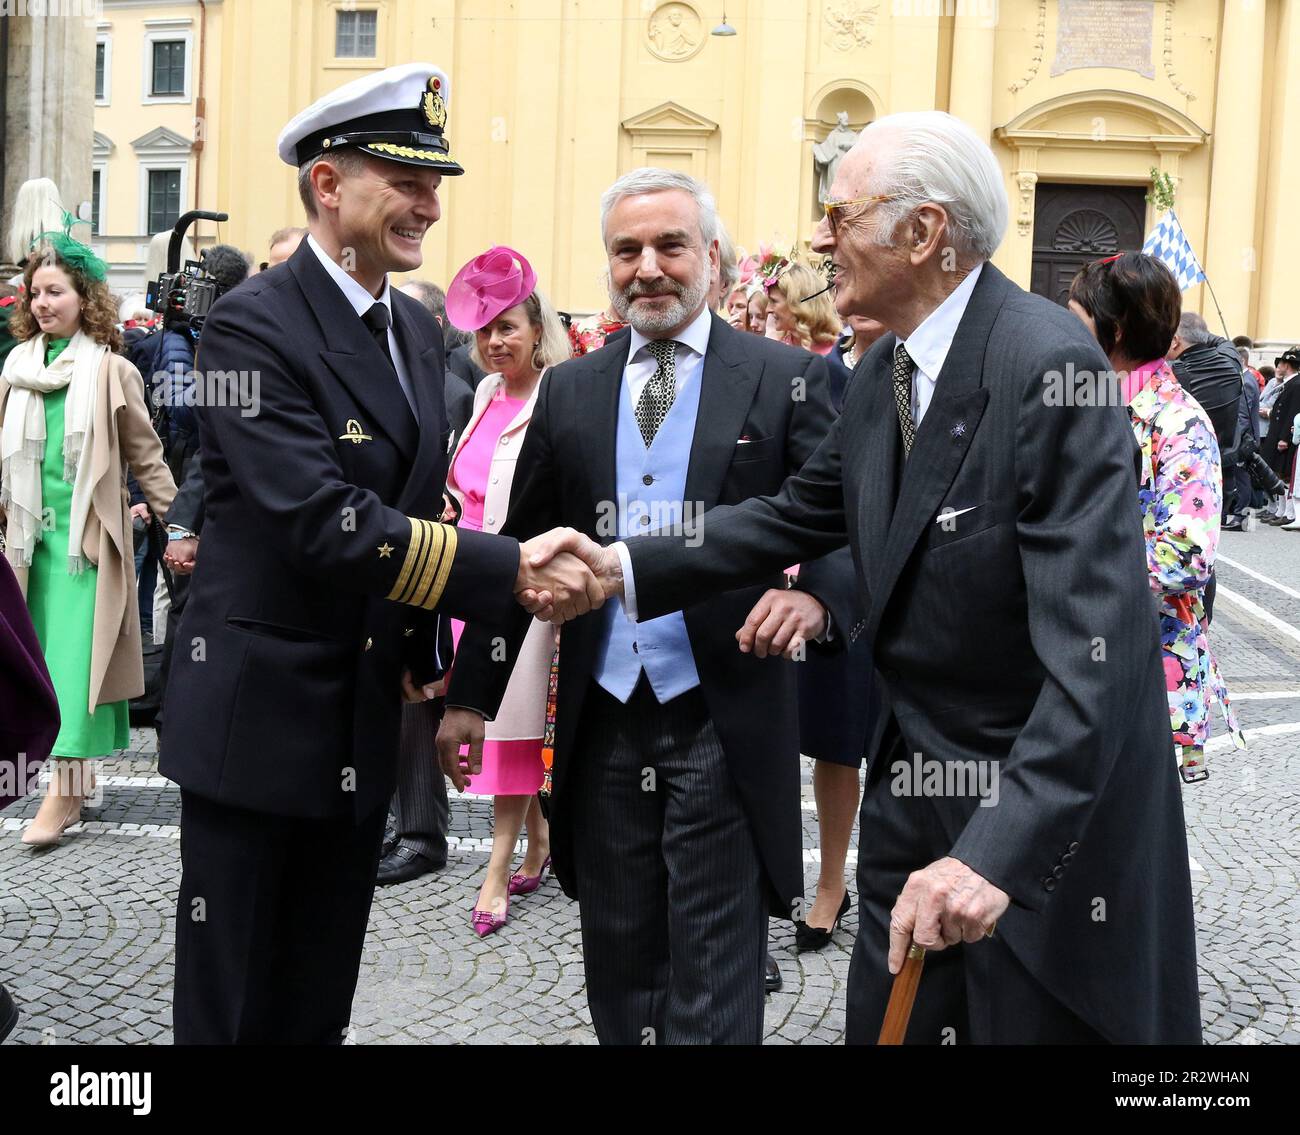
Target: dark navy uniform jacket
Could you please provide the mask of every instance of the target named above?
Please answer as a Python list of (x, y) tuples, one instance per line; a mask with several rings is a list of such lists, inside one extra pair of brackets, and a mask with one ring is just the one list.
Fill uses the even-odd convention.
[(418, 422), (385, 355), (305, 240), (290, 261), (258, 275), (216, 302), (204, 327), (196, 363), (203, 386), (199, 422), (206, 509), (202, 544), (170, 671), (160, 770), (183, 788), (221, 803), (274, 814), (309, 817), (366, 816), (390, 798), (395, 775), (402, 668), (410, 668), (417, 684), (438, 674), (437, 612), (491, 623), (508, 615), (518, 566), (517, 541), (440, 525), (449, 433), (444, 400), (444, 348), (438, 324), (417, 302), (392, 289), (393, 326), (414, 390)]

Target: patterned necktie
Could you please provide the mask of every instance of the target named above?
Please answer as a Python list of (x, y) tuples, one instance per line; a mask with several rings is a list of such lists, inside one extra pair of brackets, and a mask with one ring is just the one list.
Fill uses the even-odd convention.
[(916, 430), (911, 411), (913, 362), (907, 352), (903, 343), (899, 342), (895, 350), (892, 377), (894, 393), (905, 459), (909, 454), (916, 437)]
[(362, 319), (380, 348), (389, 362), (393, 365), (393, 360), (388, 337), (388, 330), (390, 319), (389, 309), (381, 302), (377, 302), (362, 315)]
[(677, 340), (648, 341), (646, 348), (659, 363), (656, 372), (645, 384), (636, 407), (635, 416), (645, 444), (649, 448), (675, 400), (675, 356)]

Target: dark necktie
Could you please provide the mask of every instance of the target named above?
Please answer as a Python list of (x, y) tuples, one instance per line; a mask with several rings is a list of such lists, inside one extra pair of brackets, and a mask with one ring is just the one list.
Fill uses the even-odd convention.
[(644, 386), (636, 407), (635, 416), (645, 444), (649, 448), (673, 404), (676, 392), (675, 365), (676, 340), (660, 340), (647, 343), (646, 348), (657, 361), (657, 370)]
[(913, 362), (907, 352), (903, 343), (899, 342), (895, 350), (892, 377), (894, 393), (903, 447), (904, 459), (908, 456), (915, 440), (916, 430), (911, 411)]
[(390, 364), (395, 367), (389, 343), (388, 330), (390, 319), (389, 309), (385, 304), (378, 302), (368, 309), (361, 318)]

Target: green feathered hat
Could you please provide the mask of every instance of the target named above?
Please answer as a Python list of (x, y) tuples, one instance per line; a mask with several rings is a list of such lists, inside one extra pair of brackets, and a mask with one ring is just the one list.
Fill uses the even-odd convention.
[(60, 261), (84, 274), (88, 279), (103, 282), (107, 275), (107, 267), (104, 261), (96, 255), (92, 248), (72, 237), (69, 232), (74, 224), (84, 223), (65, 210), (63, 216), (63, 231), (49, 231), (39, 234), (32, 242), (29, 250), (34, 251), (43, 243), (48, 245)]

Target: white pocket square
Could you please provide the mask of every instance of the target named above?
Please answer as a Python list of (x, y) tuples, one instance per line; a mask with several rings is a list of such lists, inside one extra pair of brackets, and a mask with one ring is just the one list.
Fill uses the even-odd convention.
[(972, 506), (959, 510), (948, 509), (941, 512), (935, 517), (935, 523), (941, 523), (953, 521), (958, 517), (974, 510), (977, 506)]

